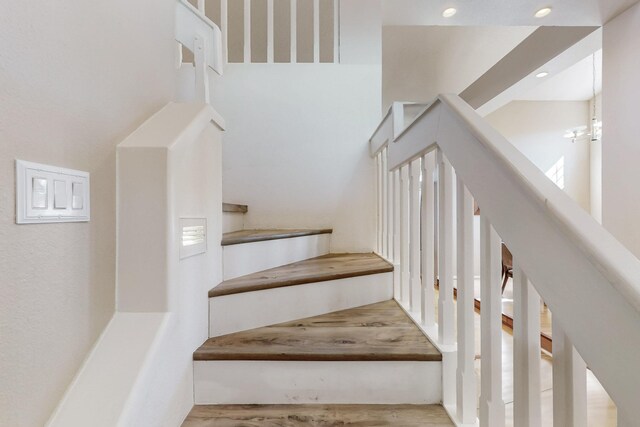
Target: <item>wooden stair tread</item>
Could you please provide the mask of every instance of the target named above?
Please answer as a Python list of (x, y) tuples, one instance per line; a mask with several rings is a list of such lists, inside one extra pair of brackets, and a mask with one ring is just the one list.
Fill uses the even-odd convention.
[(318, 282), (389, 272), (393, 271), (393, 266), (383, 259), (371, 253), (363, 254), (330, 254), (250, 274), (225, 281), (209, 291), (209, 297), (215, 297), (239, 293)]
[(226, 203), (222, 203), (222, 211), (228, 213), (247, 213), (248, 211), (248, 206), (246, 205), (238, 204)]
[(354, 425), (364, 427), (380, 426), (427, 427), (448, 427), (454, 425), (441, 405), (408, 405), (402, 404), (386, 405), (305, 404), (301, 405), (195, 405), (181, 427), (213, 427), (250, 426), (272, 427), (279, 426), (284, 427)]
[(441, 361), (442, 355), (427, 339), (394, 300), (383, 302), (308, 318), (226, 335), (208, 339), (194, 354), (194, 360), (272, 360), (327, 361)]
[(243, 230), (226, 233), (223, 233), (222, 246), (224, 246), (264, 241), (290, 238), (332, 233), (332, 229), (264, 229), (260, 230)]

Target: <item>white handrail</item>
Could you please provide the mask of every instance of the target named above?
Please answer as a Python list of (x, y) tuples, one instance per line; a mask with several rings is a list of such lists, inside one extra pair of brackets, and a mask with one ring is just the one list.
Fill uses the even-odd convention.
[[(520, 152), (480, 117), (472, 108), (456, 95), (442, 95), (427, 106), (409, 126), (399, 126), (397, 122), (403, 116), (400, 103), (394, 104), (370, 139), (371, 155), (385, 155), (388, 171), (400, 170), (417, 159), (424, 162), (426, 153), (436, 150), (444, 155), (455, 171), (456, 175), (481, 208), (485, 229), (495, 230), (510, 249), (517, 261), (518, 273), (533, 285), (553, 312), (554, 322), (570, 344), (566, 357), (582, 357), (607, 390), (618, 407), (619, 425), (632, 425), (632, 420), (640, 419), (640, 406), (636, 403), (640, 390), (640, 371), (636, 366), (640, 356), (640, 261), (556, 186)], [(564, 387), (565, 392), (574, 392), (568, 384), (580, 387), (581, 379), (568, 372), (554, 373), (554, 380)], [(483, 247), (487, 267), (493, 272), (483, 277), (495, 277), (495, 263), (500, 261), (494, 245), (486, 242)], [(443, 342), (436, 332), (425, 324), (424, 329), (444, 351), (452, 350), (449, 341)], [(485, 407), (481, 426), (501, 412), (499, 406)], [(559, 420), (575, 419), (561, 405), (553, 405)], [(452, 400), (445, 390), (451, 390), (450, 376), (444, 374), (445, 406)], [(441, 283), (447, 283), (453, 273), (448, 270), (439, 272)], [(496, 338), (495, 323), (492, 330), (483, 328), (483, 343), (486, 334), (490, 332), (493, 347)], [(452, 191), (453, 183), (440, 183), (441, 192)], [(438, 322), (454, 322), (454, 316), (446, 313)], [(495, 352), (488, 351), (488, 356), (497, 362)], [(438, 325), (441, 333), (452, 325)], [(432, 209), (423, 210), (422, 215), (433, 215)], [(617, 356), (614, 365), (610, 359), (613, 350)], [(527, 334), (527, 340), (538, 339), (532, 334)], [(553, 366), (572, 366), (570, 359), (567, 365), (558, 363)], [(536, 399), (530, 399), (524, 404), (535, 404)], [(448, 232), (443, 238), (449, 241), (451, 237)], [(532, 390), (529, 384), (520, 390)], [(525, 357), (524, 352), (518, 351), (518, 357)], [(482, 375), (483, 382), (492, 380)], [(452, 371), (443, 366), (444, 373)]]
[(196, 38), (199, 36), (206, 40), (206, 49), (204, 57), (207, 66), (214, 70), (218, 75), (223, 75), (223, 63), (222, 34), (220, 28), (186, 0), (178, 0), (176, 7), (176, 18), (175, 39), (192, 52), (196, 54)]

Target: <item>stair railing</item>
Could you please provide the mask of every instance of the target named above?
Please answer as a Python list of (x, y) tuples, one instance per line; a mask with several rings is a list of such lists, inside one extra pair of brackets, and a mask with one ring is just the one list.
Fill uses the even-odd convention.
[[(640, 418), (640, 369), (636, 368), (640, 359), (640, 261), (559, 188), (457, 95), (441, 95), (405, 128), (405, 105), (395, 102), (370, 139), (370, 148), (377, 165), (378, 223), (377, 252), (395, 265), (394, 296), (443, 354), (443, 404), (457, 425), (505, 426), (502, 368), (501, 243), (505, 243), (513, 254), (514, 274), (514, 426), (541, 426), (540, 353), (540, 295), (553, 313), (553, 425), (568, 427), (587, 426), (586, 371), (588, 365), (617, 405), (618, 426), (634, 426)], [(474, 202), (480, 207), (481, 371), (480, 396), (476, 392), (474, 333)], [(434, 287), (436, 279), (440, 289), (436, 295)], [(453, 271), (453, 260), (457, 260), (457, 271)], [(457, 293), (457, 304), (454, 300), (454, 283)]]
[(178, 43), (179, 66), (182, 66), (182, 50), (183, 46), (193, 53), (195, 72), (195, 92), (197, 99), (209, 104), (210, 92), (210, 81), (207, 71), (209, 67), (221, 76), (223, 72), (223, 64), (222, 35), (219, 27), (205, 16), (204, 1), (199, 0), (198, 9), (194, 7), (186, 0), (178, 0), (176, 7), (175, 39)]

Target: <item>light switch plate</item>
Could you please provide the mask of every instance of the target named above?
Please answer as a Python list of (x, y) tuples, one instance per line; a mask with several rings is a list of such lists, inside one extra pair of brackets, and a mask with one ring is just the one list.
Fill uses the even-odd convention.
[(86, 222), (90, 220), (90, 174), (86, 172), (46, 165), (18, 160), (16, 160), (16, 224), (42, 223), (71, 222)]

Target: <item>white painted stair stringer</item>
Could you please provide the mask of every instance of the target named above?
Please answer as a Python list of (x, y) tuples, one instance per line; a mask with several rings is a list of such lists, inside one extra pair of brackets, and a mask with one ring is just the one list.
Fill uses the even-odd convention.
[(213, 337), (275, 324), (324, 314), (388, 300), (393, 298), (393, 272), (388, 272), (335, 280), (325, 281), (214, 297), (209, 299), (209, 336)]
[(229, 245), (223, 246), (224, 280), (227, 280), (260, 271), (328, 254), (330, 249), (330, 233), (304, 236)]
[(439, 404), (442, 398), (441, 381), (441, 362), (436, 361), (235, 361), (218, 360), (214, 361), (194, 361), (195, 404)]

